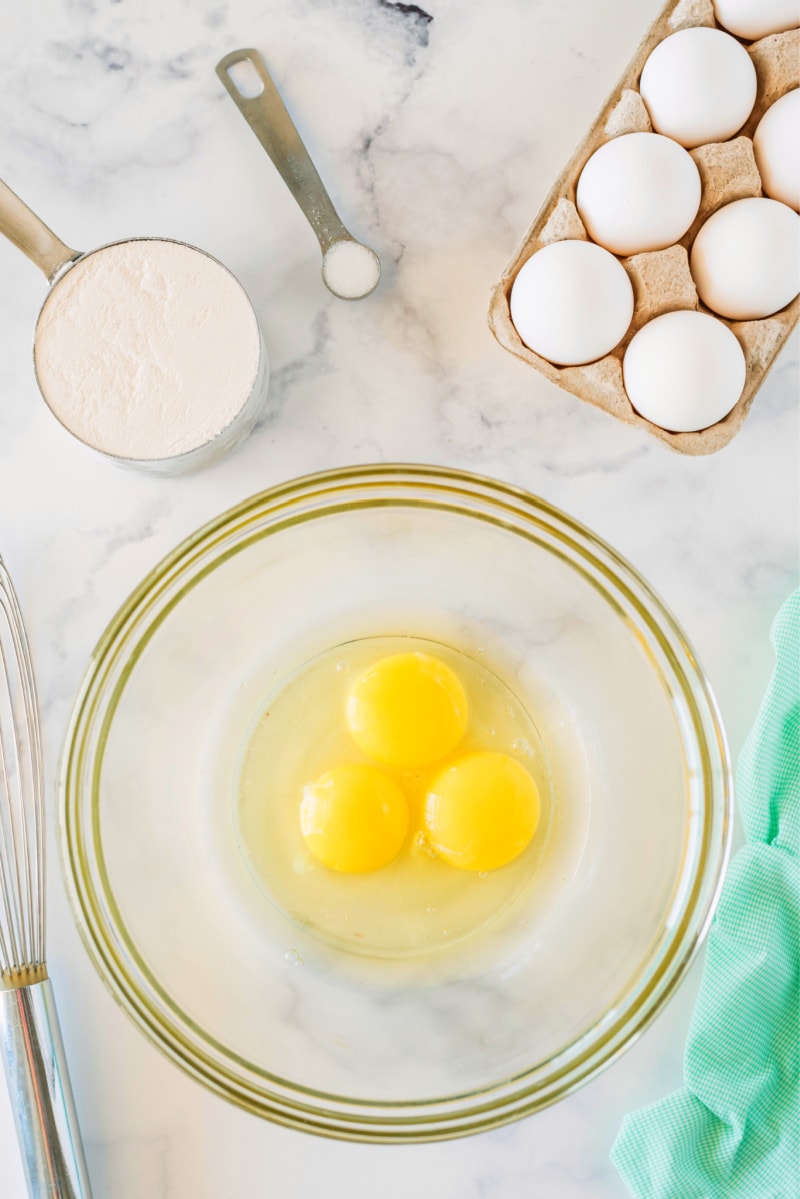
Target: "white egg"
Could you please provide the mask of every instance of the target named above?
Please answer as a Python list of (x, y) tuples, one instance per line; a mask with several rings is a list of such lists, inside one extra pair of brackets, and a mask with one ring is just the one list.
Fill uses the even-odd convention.
[(624, 387), (633, 406), (644, 418), (669, 431), (684, 432), (701, 430), (722, 420), (736, 404), (743, 390), (746, 374), (745, 358), (738, 340), (727, 326), (710, 315), (693, 311), (676, 311), (661, 315), (644, 325), (629, 342), (623, 361)]
[(511, 318), (522, 341), (537, 354), (558, 365), (578, 365), (593, 361), (610, 352), (623, 337), (630, 323), (634, 304), (632, 284), (623, 266), (607, 250), (586, 241), (566, 240), (546, 246), (526, 261), (515, 278), (510, 297)]
[(800, 0), (714, 0), (715, 13), (720, 24), (737, 36), (747, 40), (754, 40), (800, 26)]
[(756, 129), (753, 139), (754, 152), (764, 191), (768, 196), (800, 211), (800, 89), (796, 88), (778, 99), (765, 113)]
[(800, 216), (784, 204), (765, 198), (746, 198), (731, 203), (717, 210), (700, 228), (691, 251), (690, 268), (700, 297), (706, 306), (723, 316), (736, 320), (756, 320), (770, 315), (790, 303), (800, 290)]
[(619, 136), (601, 146), (586, 163), (577, 183), (576, 203), (587, 230), (594, 240), (616, 254), (626, 255), (666, 248), (681, 238), (696, 216), (700, 202), (701, 184), (698, 169), (688, 152), (671, 139), (657, 134), (637, 132)]
[(645, 63), (640, 80), (640, 92), (656, 131), (672, 138), (687, 148), (729, 139), (740, 129), (750, 115), (756, 98), (757, 78), (753, 62), (744, 47), (730, 35), (718, 29), (695, 27), (681, 30), (669, 36), (656, 46)]

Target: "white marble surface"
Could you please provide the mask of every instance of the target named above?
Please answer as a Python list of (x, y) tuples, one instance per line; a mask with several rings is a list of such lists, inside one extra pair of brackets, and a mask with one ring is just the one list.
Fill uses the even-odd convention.
[[(797, 577), (798, 426), (796, 341), (783, 352), (739, 437), (715, 458), (685, 459), (555, 389), (495, 346), (485, 324), (488, 293), (555, 175), (621, 71), (659, 0), (428, 2), (429, 19), (376, 0), (32, 0), (3, 6), (0, 15), (0, 173), (71, 244), (83, 248), (128, 235), (158, 233), (194, 242), (217, 254), (245, 281), (263, 321), (275, 369), (268, 415), (240, 453), (205, 473), (172, 482), (124, 473), (91, 456), (59, 429), (37, 396), (30, 361), (30, 334), (46, 286), (35, 268), (7, 243), (0, 244), (0, 546), (26, 611), (42, 699), (47, 774), (53, 779), (67, 714), (92, 645), (132, 585), (179, 539), (223, 508), (278, 480), (340, 463), (398, 459), (458, 464), (527, 486), (596, 528), (643, 571), (685, 624), (717, 690), (734, 750), (738, 751), (770, 669), (768, 625)], [(677, 1086), (698, 968), (644, 1038), (614, 1067), (571, 1099), (525, 1122), (465, 1142), (394, 1149), (315, 1141), (243, 1114), (206, 1092), (162, 1059), (118, 1010), (91, 968), (68, 912), (51, 836), (49, 953), (97, 1197), (125, 1199), (225, 1199), (253, 1195), (447, 1199), (610, 1198), (625, 1194), (607, 1156), (624, 1112)], [(216, 80), (212, 66), (223, 53), (243, 44), (262, 50), (347, 222), (381, 252), (386, 268), (379, 294), (359, 305), (332, 300), (320, 282), (317, 246), (279, 179)], [(23, 1199), (5, 1093), (0, 1087), (0, 1156), (3, 1199)]]

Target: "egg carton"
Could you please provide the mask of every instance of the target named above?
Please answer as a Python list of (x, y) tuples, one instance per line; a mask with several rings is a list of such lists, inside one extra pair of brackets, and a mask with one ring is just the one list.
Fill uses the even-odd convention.
[(675, 451), (693, 455), (712, 454), (727, 444), (741, 428), (757, 391), (800, 315), (800, 296), (776, 314), (761, 320), (731, 321), (711, 313), (733, 331), (744, 351), (747, 377), (740, 400), (724, 419), (702, 431), (673, 433), (658, 427), (635, 412), (623, 387), (622, 360), (629, 341), (644, 324), (664, 312), (689, 309), (710, 312), (699, 299), (689, 267), (689, 249), (701, 225), (715, 210), (732, 201), (763, 195), (751, 138), (764, 112), (785, 93), (800, 85), (800, 29), (772, 35), (752, 43), (743, 42), (754, 63), (758, 84), (756, 101), (750, 117), (738, 135), (724, 142), (706, 144), (689, 151), (698, 168), (702, 184), (701, 207), (688, 233), (671, 247), (621, 259), (633, 283), (635, 308), (626, 336), (610, 354), (588, 365), (557, 367), (524, 346), (510, 318), (510, 292), (517, 273), (534, 252), (551, 243), (568, 239), (590, 240), (575, 204), (577, 181), (587, 160), (602, 144), (622, 134), (653, 131), (645, 104), (637, 89), (643, 66), (655, 46), (677, 30), (697, 26), (721, 27), (715, 19), (712, 0), (670, 0), (642, 40), (630, 64), (590, 130), (555, 183), (515, 255), (493, 292), (488, 323), (499, 343), (562, 388), (629, 424), (642, 428)]

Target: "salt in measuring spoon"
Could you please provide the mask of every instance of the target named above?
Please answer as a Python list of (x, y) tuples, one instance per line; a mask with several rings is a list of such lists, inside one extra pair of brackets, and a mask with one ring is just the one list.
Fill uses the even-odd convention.
[[(221, 58), (216, 68), (218, 76), (278, 170), (318, 238), (323, 255), (322, 278), (329, 290), (339, 298), (351, 300), (363, 298), (376, 289), (381, 273), (380, 260), (373, 250), (353, 237), (340, 219), (304, 144), (275, 86), (259, 53), (253, 49), (238, 49)], [(241, 63), (243, 67), (241, 73), (234, 70)]]

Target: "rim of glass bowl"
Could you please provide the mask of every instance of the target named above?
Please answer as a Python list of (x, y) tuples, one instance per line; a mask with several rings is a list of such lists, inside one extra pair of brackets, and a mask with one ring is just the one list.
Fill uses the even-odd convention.
[[(520, 488), (454, 469), (386, 464), (331, 470), (287, 482), (256, 495), (221, 515), (187, 538), (146, 577), (117, 612), (93, 652), (71, 716), (62, 757), (59, 784), (59, 841), (66, 884), (75, 918), (90, 957), (112, 995), (151, 1041), (186, 1072), (235, 1104), (284, 1125), (349, 1141), (417, 1142), (481, 1132), (519, 1118), (559, 1100), (605, 1068), (637, 1039), (682, 979), (707, 931), (717, 900), (730, 847), (733, 797), (728, 749), (714, 696), (691, 648), (672, 615), (640, 575), (619, 554), (575, 520)], [(670, 696), (679, 696), (691, 715), (691, 730), (682, 733), (697, 742), (702, 783), (702, 808), (694, 873), (677, 893), (655, 940), (660, 947), (636, 981), (582, 1035), (552, 1058), (489, 1087), (418, 1102), (344, 1098), (287, 1081), (245, 1061), (199, 1027), (171, 1000), (139, 955), (117, 910), (103, 863), (97, 800), (103, 752), (116, 705), (133, 667), (154, 630), (188, 590), (221, 563), (263, 537), (320, 516), (389, 504), (437, 509), (484, 521), (533, 541), (570, 563), (635, 630)]]

